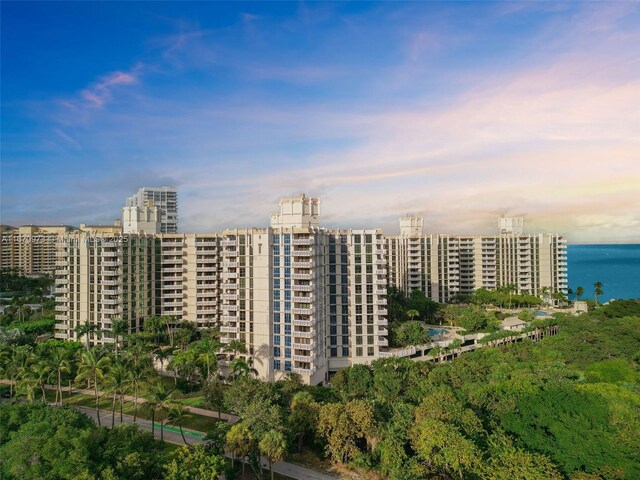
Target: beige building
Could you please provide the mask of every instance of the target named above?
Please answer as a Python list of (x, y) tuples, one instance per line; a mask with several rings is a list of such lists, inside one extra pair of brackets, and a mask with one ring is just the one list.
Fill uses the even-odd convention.
[[(386, 304), (387, 281), (385, 239), (381, 230), (326, 230), (319, 226), (320, 200), (301, 196), (281, 200), (279, 212), (272, 215), (270, 228), (224, 230), (221, 234), (125, 234), (119, 238), (82, 232), (68, 237), (59, 243), (59, 268), (56, 272), (56, 291), (59, 295), (56, 337), (76, 339), (75, 328), (78, 323), (89, 321), (108, 331), (115, 317), (129, 320), (131, 331), (139, 328), (145, 318), (151, 315), (171, 316), (177, 320), (193, 322), (199, 327), (220, 326), (223, 344), (238, 340), (245, 344), (260, 377), (266, 380), (282, 379), (289, 372), (298, 373), (307, 384), (323, 383), (337, 369), (356, 363), (369, 363), (387, 349)], [(108, 333), (102, 337), (91, 337), (94, 343), (113, 342), (113, 336)]]
[(178, 233), (178, 204), (177, 191), (174, 187), (163, 186), (161, 187), (141, 187), (134, 195), (127, 197), (125, 207), (143, 207), (148, 206), (150, 201), (157, 208), (160, 218), (160, 232), (165, 233)]
[(132, 235), (116, 237), (110, 234), (83, 232), (75, 232), (58, 239), (55, 275), (56, 313), (55, 338), (85, 341), (85, 337), (76, 333), (77, 326), (88, 322), (95, 325), (103, 333), (90, 335), (91, 344), (115, 342), (110, 330), (115, 319), (125, 319), (129, 324), (129, 332), (136, 331), (142, 326), (144, 319), (155, 313), (156, 238), (152, 236)]
[(567, 293), (567, 240), (560, 234), (522, 234), (523, 218), (501, 218), (499, 222), (500, 234), (492, 236), (472, 236), (441, 234), (423, 234), (423, 218), (409, 215), (400, 220), (400, 235), (388, 238), (390, 284), (408, 292), (418, 288), (434, 301), (445, 302), (455, 295), (461, 293), (470, 293), (479, 288), (493, 289), (508, 285), (515, 285), (517, 292), (540, 295), (544, 287), (549, 287), (552, 292)]
[(55, 269), (56, 251), (58, 238), (77, 229), (65, 225), (55, 226), (35, 226), (31, 225), (16, 227), (1, 224), (0, 268), (16, 270), (25, 275), (51, 275)]

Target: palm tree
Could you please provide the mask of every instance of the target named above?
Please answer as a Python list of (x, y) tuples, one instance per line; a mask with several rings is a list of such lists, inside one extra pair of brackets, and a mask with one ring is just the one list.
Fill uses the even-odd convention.
[(594, 296), (596, 308), (598, 305), (598, 296), (603, 294), (604, 293), (603, 289), (602, 291), (603, 283), (599, 281), (598, 281), (594, 283)]
[(416, 317), (420, 315), (420, 313), (418, 310), (414, 309), (411, 309), (406, 312), (406, 315), (412, 320)]
[(123, 422), (123, 410), (124, 396), (131, 382), (131, 372), (121, 363), (115, 363), (109, 370), (105, 380), (105, 384), (109, 392), (113, 393), (112, 410), (112, 429), (115, 425), (115, 419), (116, 399), (119, 398), (120, 410), (120, 421)]
[(98, 385), (99, 381), (103, 379), (105, 374), (111, 363), (111, 359), (107, 356), (99, 357), (95, 349), (81, 352), (80, 359), (78, 366), (78, 373), (76, 377), (77, 381), (87, 380), (87, 382), (93, 381), (96, 406), (96, 412), (99, 426), (101, 426), (99, 402), (99, 394)]
[(88, 321), (86, 322), (77, 324), (75, 331), (77, 337), (85, 336), (86, 348), (88, 351), (90, 347), (90, 334), (96, 332), (98, 330), (96, 325)]
[(267, 432), (259, 442), (259, 447), (260, 451), (267, 459), (269, 463), (271, 480), (274, 480), (273, 467), (273, 462), (282, 459), (286, 451), (286, 440), (283, 434), (279, 431), (272, 429)]
[(211, 370), (217, 370), (217, 352), (220, 350), (221, 344), (215, 340), (205, 338), (199, 342), (197, 347), (199, 351), (198, 360), (206, 365), (207, 373), (206, 380), (211, 381)]
[(35, 393), (38, 388), (37, 380), (29, 375), (25, 375), (18, 383), (16, 387), (16, 394), (20, 396), (24, 396), (28, 403), (33, 403), (35, 399)]
[(580, 298), (584, 293), (584, 288), (580, 286), (579, 285), (576, 289), (576, 300), (580, 300)]
[(41, 398), (42, 402), (46, 402), (46, 396), (45, 385), (51, 373), (51, 366), (45, 361), (41, 361), (36, 363), (31, 366), (31, 372), (35, 381), (36, 381), (36, 385), (41, 391)]
[(233, 359), (230, 365), (234, 378), (245, 377), (249, 375), (257, 375), (257, 370), (253, 366), (253, 358), (246, 359), (239, 357)]
[(126, 320), (122, 319), (117, 319), (112, 322), (112, 326), (111, 330), (114, 336), (115, 340), (115, 351), (116, 361), (118, 358), (118, 350), (120, 341), (120, 337), (128, 332), (129, 328), (129, 324)]
[(182, 404), (175, 403), (170, 405), (167, 420), (172, 425), (176, 425), (179, 427), (181, 435), (185, 445), (189, 445), (184, 435), (182, 425), (188, 414), (185, 408)]
[(170, 357), (172, 352), (171, 349), (167, 349), (160, 347), (159, 349), (155, 351), (154, 355), (156, 360), (160, 362), (161, 366), (161, 370), (164, 371), (164, 362)]
[(233, 463), (236, 456), (242, 460), (242, 478), (245, 479), (245, 467), (244, 458), (251, 451), (254, 440), (253, 434), (247, 426), (241, 422), (233, 425), (226, 434), (226, 446), (232, 453), (232, 469), (233, 467)]
[(246, 347), (245, 345), (242, 341), (235, 339), (233, 340), (232, 340), (226, 345), (225, 350), (232, 353), (234, 357), (239, 353), (246, 353)]
[[(157, 410), (164, 412), (168, 410), (173, 398), (173, 390), (168, 390), (161, 382), (150, 388), (145, 396), (147, 404), (151, 408), (152, 416), (152, 434), (155, 435), (155, 414)], [(160, 420), (161, 441), (164, 442), (164, 419)]]
[(55, 403), (58, 404), (58, 401), (61, 405), (63, 398), (62, 391), (62, 374), (71, 372), (71, 365), (69, 359), (69, 351), (63, 346), (55, 346), (50, 350), (49, 359), (48, 359), (53, 373), (55, 374), (57, 382), (56, 395)]
[(150, 374), (152, 373), (152, 370), (141, 364), (129, 364), (130, 378), (131, 389), (134, 397), (134, 410), (133, 421), (136, 422), (138, 409), (138, 398), (143, 387), (149, 383)]

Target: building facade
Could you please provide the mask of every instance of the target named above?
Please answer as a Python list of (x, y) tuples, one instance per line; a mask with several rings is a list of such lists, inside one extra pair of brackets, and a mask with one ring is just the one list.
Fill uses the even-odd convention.
[(178, 206), (177, 191), (174, 187), (163, 186), (161, 187), (141, 187), (137, 193), (127, 198), (125, 208), (130, 207), (147, 207), (154, 206), (158, 208), (160, 215), (160, 233), (178, 233)]
[(109, 343), (115, 340), (108, 332), (116, 318), (128, 320), (131, 332), (140, 328), (145, 318), (152, 315), (170, 316), (177, 321), (189, 321), (201, 328), (219, 326), (225, 345), (237, 340), (245, 344), (260, 378), (277, 381), (291, 372), (299, 374), (305, 383), (320, 384), (340, 368), (356, 363), (369, 363), (387, 349), (386, 310), (387, 278), (385, 240), (382, 230), (327, 230), (319, 226), (320, 200), (301, 196), (281, 200), (279, 213), (272, 214), (269, 228), (227, 230), (218, 234), (123, 234), (121, 238), (83, 231), (59, 241), (56, 275), (57, 313), (56, 338), (80, 340), (75, 328), (84, 322), (94, 323), (107, 333), (101, 336), (91, 335), (90, 343)]
[(31, 225), (16, 227), (1, 225), (0, 268), (13, 270), (25, 275), (52, 275), (55, 269), (57, 243), (59, 238), (78, 229), (66, 225), (56, 226), (35, 226)]
[(526, 293), (538, 296), (547, 288), (552, 292), (567, 293), (568, 284), (567, 259), (567, 242), (562, 234), (543, 233), (537, 234), (523, 234), (523, 218), (501, 218), (499, 222), (500, 234), (491, 236), (472, 236), (423, 233), (423, 221), (421, 217), (407, 216), (400, 220), (401, 231), (399, 236), (388, 237), (389, 284), (408, 292), (417, 289), (424, 291), (427, 296), (437, 302), (445, 302), (458, 294), (468, 294), (479, 288), (493, 289), (513, 284), (518, 293)]

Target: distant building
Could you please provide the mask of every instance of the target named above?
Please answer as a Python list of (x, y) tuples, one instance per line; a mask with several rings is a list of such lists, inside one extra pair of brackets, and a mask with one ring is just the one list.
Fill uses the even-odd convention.
[(490, 236), (475, 236), (443, 234), (424, 234), (422, 230), (422, 217), (408, 216), (400, 219), (401, 232), (399, 236), (388, 237), (389, 283), (407, 292), (419, 289), (436, 302), (446, 302), (457, 294), (470, 293), (479, 288), (493, 289), (508, 285), (514, 285), (517, 292), (539, 295), (544, 287), (549, 287), (552, 292), (567, 293), (567, 242), (562, 234), (543, 233), (537, 234), (524, 234), (522, 218), (500, 219), (501, 234)]
[(127, 198), (125, 208), (130, 207), (148, 207), (150, 200), (154, 206), (158, 208), (160, 215), (160, 233), (178, 233), (178, 212), (177, 191), (174, 187), (163, 186), (161, 187), (141, 187), (137, 193)]
[(41, 275), (52, 274), (55, 269), (56, 253), (56, 245), (58, 237), (78, 229), (67, 225), (51, 226), (39, 226), (29, 225), (17, 227), (6, 225), (1, 225), (0, 269), (12, 269), (24, 275)]

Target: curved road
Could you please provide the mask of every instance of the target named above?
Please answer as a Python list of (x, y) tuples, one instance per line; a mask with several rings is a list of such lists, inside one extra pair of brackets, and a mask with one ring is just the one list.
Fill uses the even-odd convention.
[[(303, 480), (337, 480), (339, 477), (316, 471), (306, 467), (282, 461), (273, 463), (274, 472), (296, 479)], [(178, 427), (164, 425), (164, 441), (179, 445), (185, 445)], [(199, 443), (203, 443), (205, 433), (193, 430), (182, 429), (188, 445)], [(100, 419), (102, 426), (111, 427), (112, 417), (111, 412), (100, 410)], [(79, 406), (72, 407), (84, 413), (97, 422), (97, 416), (95, 408)], [(138, 418), (136, 422), (139, 428), (151, 432), (152, 430), (152, 425), (150, 420), (142, 419)], [(124, 414), (122, 423), (133, 424), (133, 416)], [(160, 440), (160, 425), (157, 421), (155, 424), (155, 438)], [(116, 412), (115, 425), (120, 425), (120, 415)], [(263, 463), (268, 469), (268, 464), (265, 458)]]

